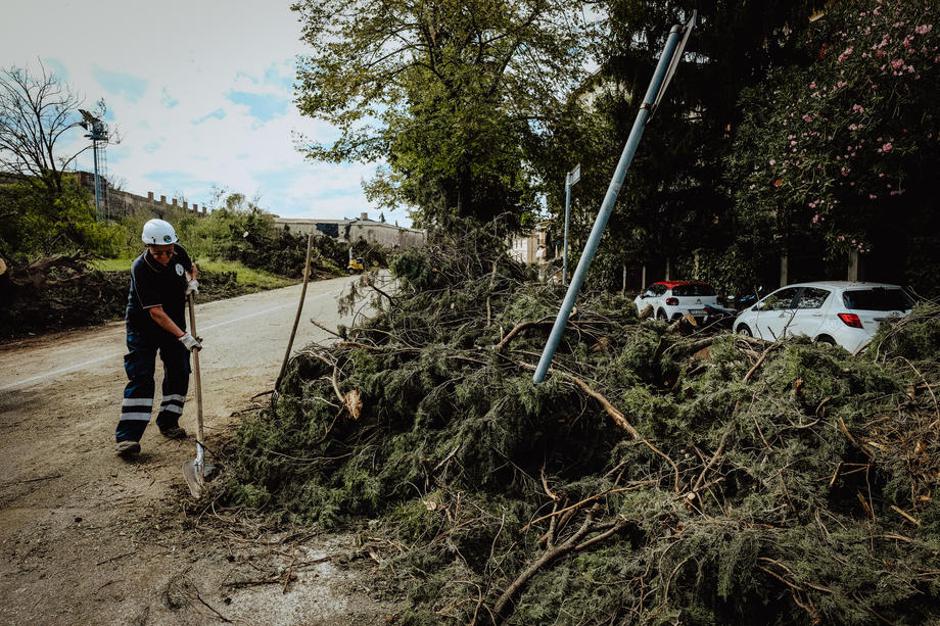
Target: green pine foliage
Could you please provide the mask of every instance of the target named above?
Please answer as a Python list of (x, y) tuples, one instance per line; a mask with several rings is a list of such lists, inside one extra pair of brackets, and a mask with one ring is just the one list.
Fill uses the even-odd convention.
[(293, 359), (272, 408), (244, 421), (226, 451), (221, 503), (252, 507), (281, 519), (333, 529), (371, 518), (368, 541), (408, 601), (397, 623), (621, 624), (924, 624), (940, 618), (940, 508), (934, 496), (940, 477), (937, 399), (940, 309), (927, 303), (897, 325), (886, 326), (861, 356), (799, 339), (773, 345), (726, 334), (684, 333), (659, 321), (637, 319), (630, 302), (618, 296), (587, 297), (574, 314), (548, 379), (537, 387), (530, 380), (560, 294), (526, 282), (526, 270), (507, 258), (498, 239), (477, 231), (449, 237), (434, 235), (425, 251), (408, 251), (391, 264), (398, 282), (391, 292), (367, 275), (357, 291), (374, 295), (376, 314), (329, 347), (310, 345)]

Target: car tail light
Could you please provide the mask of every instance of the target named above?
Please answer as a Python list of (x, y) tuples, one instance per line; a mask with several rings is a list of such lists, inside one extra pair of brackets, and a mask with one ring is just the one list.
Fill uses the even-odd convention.
[(671, 306), (676, 306), (680, 303), (677, 297), (668, 297), (665, 301), (666, 305)]
[(838, 316), (847, 326), (860, 329), (863, 328), (862, 322), (857, 314), (847, 313), (839, 313)]

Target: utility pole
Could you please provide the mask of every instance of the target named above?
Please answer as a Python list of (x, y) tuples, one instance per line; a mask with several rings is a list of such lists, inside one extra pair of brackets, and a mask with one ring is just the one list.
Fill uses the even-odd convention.
[(562, 281), (562, 286), (567, 286), (568, 246), (568, 239), (570, 215), (571, 187), (579, 181), (581, 173), (580, 168), (580, 163), (575, 168), (566, 174), (565, 189), (565, 210), (564, 233), (563, 256)]

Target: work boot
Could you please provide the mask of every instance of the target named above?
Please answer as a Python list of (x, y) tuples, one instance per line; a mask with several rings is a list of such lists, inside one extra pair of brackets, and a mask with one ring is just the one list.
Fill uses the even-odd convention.
[(181, 440), (186, 438), (187, 434), (185, 430), (177, 425), (178, 426), (174, 426), (160, 427), (159, 429), (161, 434), (165, 437), (169, 439), (174, 439)]
[(139, 442), (126, 440), (127, 441), (120, 441), (116, 443), (115, 448), (117, 455), (123, 459), (128, 460), (137, 456), (141, 450)]

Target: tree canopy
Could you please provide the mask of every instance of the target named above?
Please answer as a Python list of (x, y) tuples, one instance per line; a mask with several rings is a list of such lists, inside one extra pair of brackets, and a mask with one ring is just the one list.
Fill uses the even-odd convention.
[(555, 0), (431, 0), (306, 0), (293, 6), (301, 17), (310, 53), (300, 60), (298, 105), (303, 113), (337, 125), (341, 134), (333, 143), (305, 145), (309, 157), (330, 161), (385, 161), (384, 171), (367, 186), (370, 197), (392, 207), (404, 203), (416, 208), (416, 221), (431, 222), (450, 214), (484, 220), (507, 211), (517, 217), (537, 206), (529, 173), (532, 156), (526, 149), (528, 137), (542, 133), (583, 73), (586, 27), (580, 4)]
[(603, 4), (605, 36), (599, 40), (600, 67), (569, 102), (568, 115), (555, 121), (550, 134), (542, 139), (542, 151), (554, 155), (539, 162), (551, 213), (558, 215), (563, 209), (563, 171), (581, 161), (584, 179), (575, 190), (574, 238), (583, 238), (597, 209), (672, 24), (687, 21), (693, 9), (698, 10), (698, 21), (675, 79), (648, 127), (613, 213), (594, 276), (608, 270), (602, 281), (620, 283), (620, 263), (635, 265), (667, 257), (690, 264), (693, 251), (728, 250), (728, 233), (734, 228), (731, 197), (724, 183), (724, 158), (731, 149), (733, 136), (743, 112), (736, 104), (742, 88), (760, 83), (769, 68), (794, 58), (794, 32), (812, 12), (811, 2), (701, 2), (686, 0), (609, 0)]

